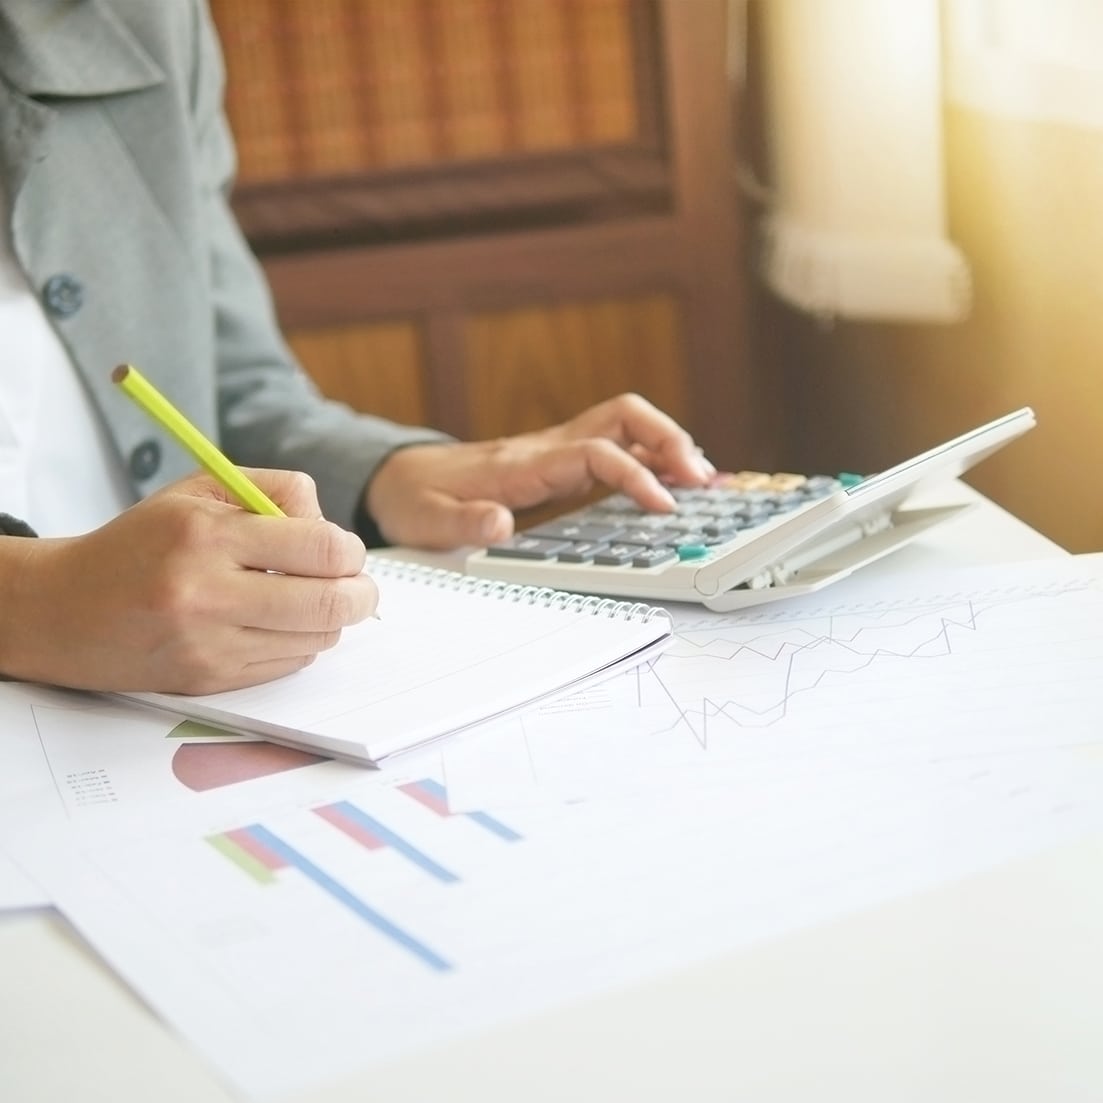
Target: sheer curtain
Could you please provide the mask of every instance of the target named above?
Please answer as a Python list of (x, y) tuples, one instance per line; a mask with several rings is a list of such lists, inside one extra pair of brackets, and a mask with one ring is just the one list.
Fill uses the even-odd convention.
[(957, 321), (968, 314), (971, 299), (969, 270), (963, 255), (947, 237), (942, 132), (941, 18), (938, 0), (750, 0), (758, 24), (766, 154), (762, 265), (764, 279), (779, 296), (798, 307), (825, 317), (943, 322)]

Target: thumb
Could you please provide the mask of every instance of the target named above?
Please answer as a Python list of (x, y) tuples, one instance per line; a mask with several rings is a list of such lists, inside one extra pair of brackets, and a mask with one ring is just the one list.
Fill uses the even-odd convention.
[(315, 519), (322, 518), (322, 513), (314, 480), (308, 475), (300, 471), (269, 469), (246, 468), (242, 470), (264, 493), (281, 507), (288, 516)]
[(435, 549), (449, 549), (467, 545), (485, 545), (506, 541), (514, 532), (514, 519), (512, 513), (500, 503), (487, 500), (458, 501), (454, 499), (441, 497), (434, 501), (431, 508), (421, 510), (406, 540), (419, 546)]

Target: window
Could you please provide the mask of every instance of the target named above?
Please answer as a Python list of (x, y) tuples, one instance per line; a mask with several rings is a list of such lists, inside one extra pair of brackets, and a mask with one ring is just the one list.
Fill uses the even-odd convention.
[(944, 0), (947, 54), (946, 87), (948, 100), (985, 111), (1029, 119), (1103, 128), (1103, 5), (1094, 0)]
[(770, 200), (761, 224), (761, 263), (764, 282), (786, 302), (825, 318), (922, 322), (956, 322), (967, 316), (971, 303), (970, 273), (964, 257), (948, 237), (944, 174), (939, 0), (831, 0), (757, 0), (749, 14), (757, 19)]

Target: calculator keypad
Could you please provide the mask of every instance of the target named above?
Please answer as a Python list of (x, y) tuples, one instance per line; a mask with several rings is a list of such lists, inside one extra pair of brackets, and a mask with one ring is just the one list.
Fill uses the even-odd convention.
[(609, 566), (648, 568), (702, 556), (702, 548), (711, 551), (740, 538), (741, 534), (783, 513), (789, 513), (838, 490), (844, 484), (830, 476), (806, 476), (785, 472), (772, 474), (746, 471), (717, 475), (706, 488), (672, 488), (677, 508), (672, 514), (647, 513), (628, 497), (619, 493), (583, 509), (536, 526), (486, 550), (488, 556)]

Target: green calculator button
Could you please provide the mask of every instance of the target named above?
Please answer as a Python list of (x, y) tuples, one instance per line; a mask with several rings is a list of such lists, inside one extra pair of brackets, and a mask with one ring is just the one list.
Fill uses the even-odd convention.
[(706, 557), (709, 553), (709, 547), (699, 544), (686, 544), (677, 548), (679, 561), (684, 561), (700, 559)]
[(847, 472), (839, 472), (836, 477), (839, 482), (844, 489), (848, 489), (857, 485), (864, 481), (864, 476), (855, 473)]

